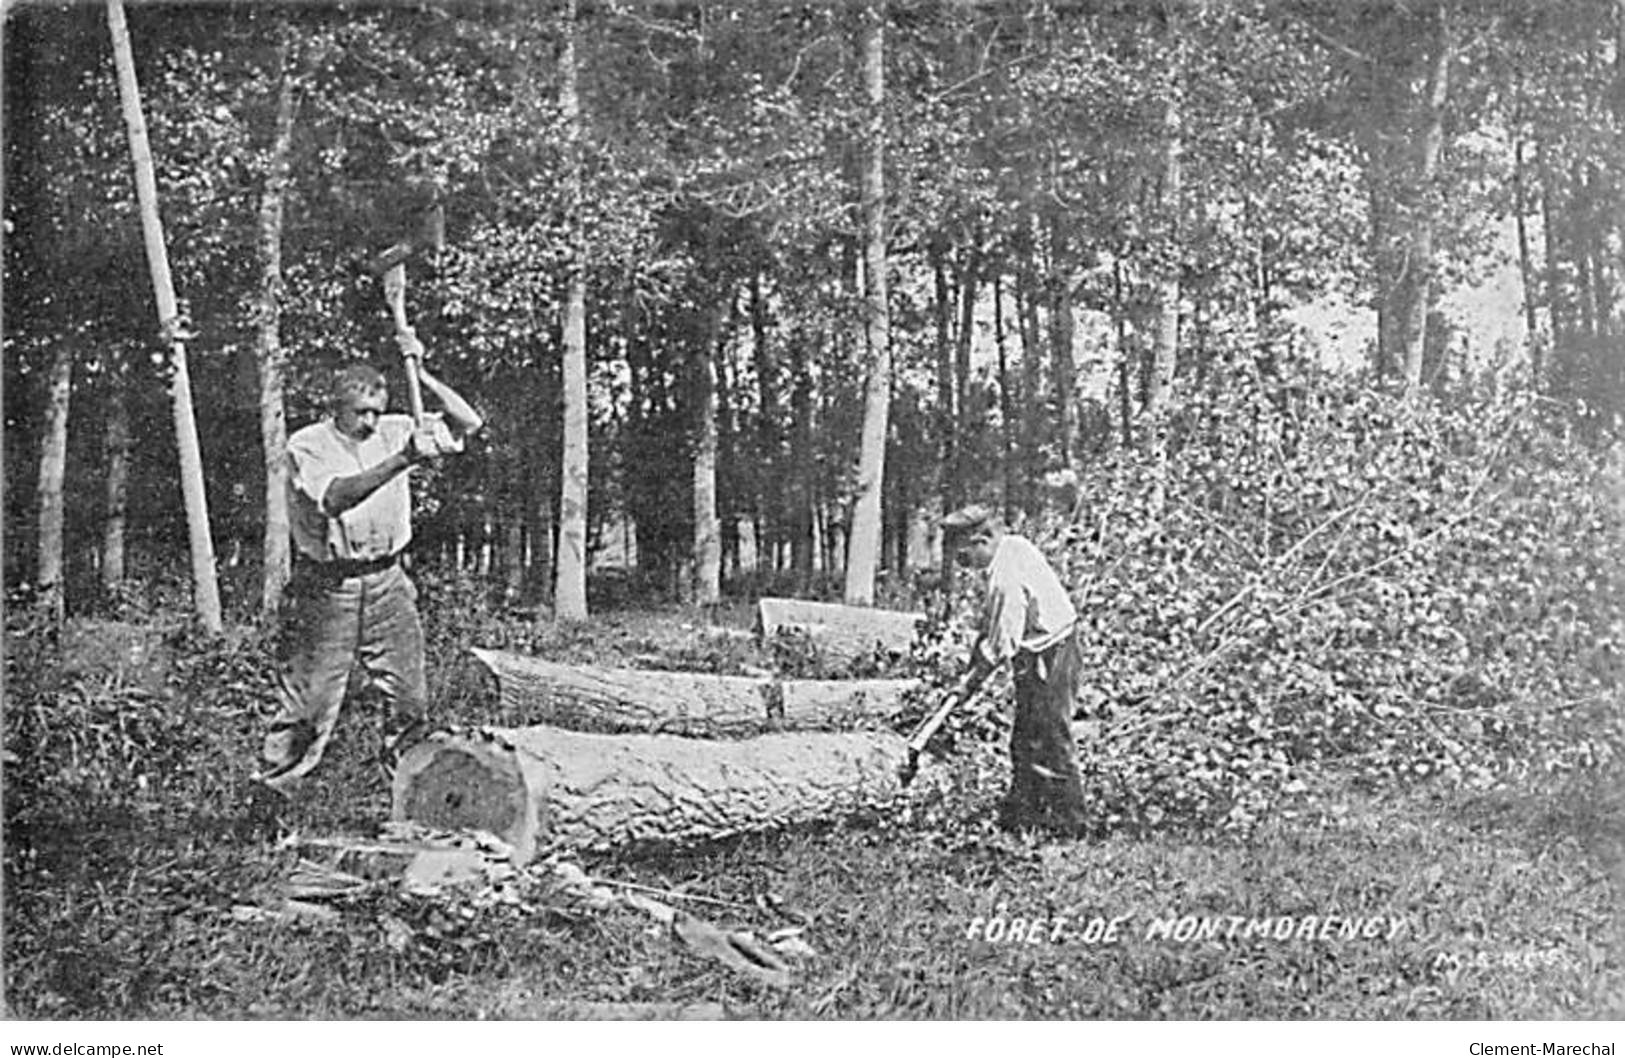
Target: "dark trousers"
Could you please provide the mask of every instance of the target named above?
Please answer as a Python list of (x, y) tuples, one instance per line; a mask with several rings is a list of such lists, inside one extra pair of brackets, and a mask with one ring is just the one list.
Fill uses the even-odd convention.
[(1010, 792), (1000, 811), (1001, 826), (1016, 829), (1037, 828), (1075, 835), (1084, 823), (1084, 803), (1071, 726), (1072, 713), (1082, 675), (1083, 657), (1075, 633), (1041, 653), (1019, 652), (1014, 660), (1015, 719), (1011, 739), (1012, 778)]

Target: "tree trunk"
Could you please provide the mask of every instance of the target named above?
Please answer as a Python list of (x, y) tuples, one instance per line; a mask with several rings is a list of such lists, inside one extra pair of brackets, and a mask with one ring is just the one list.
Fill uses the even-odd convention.
[(132, 441), (129, 418), (128, 387), (128, 365), (120, 355), (112, 366), (104, 452), (107, 469), (101, 569), (101, 584), (110, 592), (115, 590), (127, 577), (126, 542), (129, 467)]
[[(1607, 333), (1616, 340), (1625, 336), (1625, 179), (1616, 172), (1613, 187), (1612, 222), (1608, 227), (1608, 243), (1606, 257), (1613, 269), (1613, 281), (1610, 286), (1608, 312), (1605, 322)], [(1614, 121), (1614, 158), (1625, 152), (1625, 0), (1616, 0), (1614, 7), (1614, 94), (1612, 110)]]
[(995, 344), (997, 353), (998, 391), (1000, 418), (1000, 475), (1002, 490), (1002, 504), (1007, 524), (1013, 519), (1017, 508), (1016, 500), (1012, 411), (1006, 330), (1003, 309), (1003, 291), (1000, 277), (995, 273), (993, 280), (993, 293)]
[(522, 597), (524, 585), (524, 525), (517, 511), (511, 511), (502, 524), (501, 564), (503, 572), (503, 596), (506, 602), (516, 602)]
[(860, 194), (865, 236), (865, 325), (869, 356), (857, 486), (847, 558), (844, 599), (850, 605), (872, 605), (881, 534), (881, 509), (887, 441), (891, 376), (884, 192), (884, 28), (885, 0), (870, 0), (863, 9), (863, 70), (869, 116)]
[(716, 606), (720, 601), (721, 537), (717, 503), (718, 424), (717, 415), (717, 352), (723, 299), (717, 290), (710, 305), (702, 309), (705, 318), (694, 362), (694, 427), (693, 500), (694, 534), (692, 543), (694, 568), (693, 601), (701, 606)]
[(1134, 444), (1133, 421), (1133, 358), (1128, 337), (1128, 316), (1129, 310), (1124, 293), (1123, 267), (1120, 259), (1113, 264), (1113, 312), (1117, 342), (1119, 411), (1123, 447), (1130, 447)]
[(1051, 218), (1050, 324), (1052, 368), (1057, 421), (1057, 445), (1062, 470), (1074, 467), (1078, 436), (1078, 412), (1075, 394), (1075, 342), (1076, 324), (1072, 301), (1071, 246), (1058, 218)]
[(581, 145), (583, 130), (578, 86), (577, 45), (577, 0), (564, 0), (560, 68), (560, 104), (568, 144), (566, 181), (569, 204), (570, 249), (563, 335), (562, 395), (563, 421), (558, 544), (556, 556), (555, 617), (560, 620), (583, 621), (588, 615), (586, 588), (589, 468), (586, 333), (586, 252), (581, 212), (583, 199)]
[(1029, 518), (1040, 514), (1039, 493), (1032, 483), (1040, 471), (1041, 460), (1039, 446), (1043, 419), (1040, 326), (1038, 310), (1037, 267), (1034, 257), (1036, 247), (1028, 243), (1026, 257), (1021, 264), (1020, 281), (1017, 291), (1017, 306), (1022, 342), (1022, 394), (1023, 398), (1020, 449), (1022, 507)]
[(906, 655), (915, 637), (918, 623), (926, 619), (923, 613), (848, 606), (803, 600), (765, 597), (758, 601), (757, 627), (766, 642), (783, 632), (805, 634), (827, 659), (848, 661), (875, 653)]
[(38, 474), (38, 542), (36, 579), (41, 603), (54, 621), (61, 622), (65, 614), (65, 598), (63, 581), (65, 501), (64, 490), (74, 353), (71, 345), (64, 342), (57, 345), (52, 357), (47, 386), (47, 398)]
[(289, 180), (290, 159), (295, 113), (293, 75), (290, 66), (290, 30), (284, 21), (277, 52), (278, 91), (275, 127), (259, 214), (259, 238), (262, 274), (260, 300), (257, 312), (260, 428), (265, 471), (265, 512), (261, 612), (268, 616), (277, 613), (291, 573), (291, 527), (287, 493), (288, 470), (286, 449), (287, 437), (284, 385), (285, 355), (280, 343), (281, 306), (284, 284), (281, 260), (286, 190)]
[[(1154, 423), (1163, 416), (1171, 399), (1177, 365), (1181, 291), (1179, 255), (1180, 215), (1182, 209), (1183, 97), (1183, 70), (1176, 67), (1163, 113), (1162, 175), (1158, 201), (1159, 220), (1164, 236), (1155, 285), (1155, 330), (1150, 381), (1144, 413), (1154, 422), (1148, 435), (1153, 444), (1161, 444), (1161, 429)], [(1181, 44), (1176, 65), (1183, 66), (1183, 48)]]
[(814, 506), (815, 502), (813, 436), (814, 395), (811, 362), (813, 358), (808, 346), (809, 338), (803, 333), (793, 345), (792, 450), (790, 532), (793, 568), (804, 586), (810, 582), (814, 570), (815, 532)]
[(781, 382), (775, 348), (769, 331), (767, 301), (762, 288), (762, 277), (759, 271), (752, 275), (750, 309), (759, 403), (756, 496), (758, 566), (764, 556), (770, 559), (766, 568), (775, 570), (779, 567), (778, 552), (785, 521), (785, 506), (781, 476), (781, 445), (779, 395)]
[(402, 758), (393, 782), (393, 818), (443, 829), (479, 829), (498, 835), (514, 848), (516, 861), (527, 862), (541, 850), (562, 847), (602, 851), (630, 846), (698, 843), (845, 817), (860, 811), (891, 808), (905, 796), (898, 773), (905, 756), (904, 738), (888, 732), (771, 734), (740, 741), (713, 741), (654, 734), (589, 734), (537, 726), (490, 731), (488, 737), (437, 735), (413, 747)]
[(1548, 308), (1554, 355), (1567, 347), (1570, 327), (1566, 286), (1563, 281), (1561, 265), (1562, 248), (1558, 230), (1557, 210), (1554, 205), (1554, 172), (1549, 161), (1549, 151), (1544, 143), (1537, 141), (1536, 153), (1539, 172), (1544, 258), (1545, 299)]
[(1403, 371), (1407, 396), (1414, 397), (1420, 392), (1423, 379), (1423, 358), (1427, 329), (1426, 324), (1432, 301), (1433, 248), (1436, 207), (1432, 201), (1432, 186), (1436, 176), (1442, 151), (1444, 108), (1448, 96), (1449, 70), (1454, 58), (1455, 44), (1447, 3), (1438, 8), (1438, 44), (1426, 91), (1425, 118), (1418, 143), (1415, 205), (1408, 220), (1410, 230), (1408, 282), (1404, 295), (1405, 306)]
[[(960, 316), (956, 336), (954, 372), (954, 418), (957, 434), (970, 434), (974, 429), (970, 397), (971, 359), (974, 335), (974, 314), (978, 288), (979, 256), (975, 246), (965, 249), (965, 260), (959, 276)], [(968, 465), (970, 446), (958, 443), (955, 447), (954, 479), (963, 496), (967, 484), (972, 478), (973, 468)]]
[(202, 469), (184, 337), (185, 333), (171, 279), (161, 220), (158, 211), (156, 182), (122, 1), (108, 0), (108, 18), (122, 105), (131, 148), (147, 258), (152, 277), (160, 326), (170, 348), (172, 408), (179, 455), (181, 484), (188, 527), (196, 613), (204, 630), (218, 635), (223, 625)]
[(836, 728), (888, 717), (902, 709), (904, 696), (919, 686), (918, 681), (895, 679), (837, 680), (776, 680), (771, 678), (555, 664), (537, 657), (472, 647), (470, 653), (493, 679), (506, 723), (514, 724), (546, 723), (578, 731), (663, 733), (699, 737), (739, 736), (786, 729)]
[(1531, 384), (1536, 392), (1541, 391), (1543, 374), (1542, 342), (1537, 317), (1538, 286), (1527, 229), (1527, 166), (1525, 158), (1525, 143), (1521, 136), (1514, 142), (1513, 173), (1514, 214), (1519, 257), (1519, 271), (1526, 330), (1526, 341), (1529, 353)]
[(961, 480), (959, 476), (958, 443), (958, 424), (950, 323), (950, 296), (944, 247), (940, 243), (933, 245), (931, 252), (934, 287), (933, 311), (935, 323), (937, 403), (936, 423), (940, 447), (939, 455), (943, 483), (942, 503), (945, 514), (956, 509), (962, 504)]

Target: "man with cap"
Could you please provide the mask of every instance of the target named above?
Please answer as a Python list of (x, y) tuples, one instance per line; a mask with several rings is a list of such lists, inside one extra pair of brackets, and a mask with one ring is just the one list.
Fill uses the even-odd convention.
[[(327, 416), (293, 433), (287, 444), (288, 493), (295, 563), (285, 605), (278, 688), (281, 707), (263, 743), (266, 770), (256, 777), (266, 789), (282, 795), (319, 764), (338, 718), (352, 666), (358, 661), (390, 710), (383, 756), (386, 768), (423, 721), (427, 702), (423, 637), (415, 587), (400, 562), (412, 536), (409, 480), (411, 469), (440, 454), (462, 451), (464, 438), (482, 428), (482, 419), (454, 389), (420, 368), (421, 387), (439, 400), (444, 412), (425, 416), (419, 425), (407, 414), (386, 414), (387, 388), (381, 372), (359, 360), (339, 368), (333, 376)], [(413, 334), (399, 335), (404, 351), (421, 360), (422, 346)]]
[(970, 667), (955, 692), (966, 701), (1001, 663), (1012, 662), (1016, 703), (1011, 743), (1012, 776), (1010, 792), (999, 812), (1001, 825), (1014, 829), (1039, 828), (1066, 834), (1077, 834), (1083, 823), (1083, 797), (1070, 724), (1084, 659), (1076, 636), (1077, 613), (1057, 575), (1038, 548), (1022, 536), (1006, 531), (998, 514), (984, 505), (972, 505), (955, 511), (943, 519), (944, 541), (961, 565), (986, 571), (986, 591), (978, 637), (971, 653)]

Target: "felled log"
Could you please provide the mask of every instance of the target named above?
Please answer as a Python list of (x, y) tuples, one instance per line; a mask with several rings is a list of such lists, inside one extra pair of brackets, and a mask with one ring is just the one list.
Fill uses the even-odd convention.
[(564, 665), (512, 652), (471, 648), (472, 656), (494, 678), (502, 708), (525, 723), (544, 723), (573, 730), (604, 733), (658, 733), (705, 737), (754, 735), (773, 730), (841, 727), (894, 713), (902, 706), (904, 695), (919, 684), (912, 680), (776, 680), (768, 678)]
[(411, 748), (400, 761), (393, 784), (393, 818), (439, 828), (486, 830), (511, 844), (517, 862), (528, 862), (539, 849), (554, 847), (600, 850), (647, 843), (684, 844), (842, 817), (863, 809), (888, 807), (904, 796), (898, 774), (905, 755), (904, 738), (890, 732), (771, 734), (740, 741), (707, 741), (664, 735), (579, 733), (546, 725), (465, 735), (439, 734)]
[(906, 655), (915, 637), (918, 623), (926, 619), (923, 613), (896, 611), (783, 598), (761, 598), (758, 604), (758, 629), (765, 642), (786, 631), (805, 633), (824, 656), (837, 661), (847, 661), (877, 652), (889, 654)]

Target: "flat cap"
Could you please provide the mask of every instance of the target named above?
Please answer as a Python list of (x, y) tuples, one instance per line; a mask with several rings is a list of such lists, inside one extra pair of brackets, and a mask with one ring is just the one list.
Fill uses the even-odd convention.
[(945, 531), (959, 532), (979, 529), (995, 520), (995, 511), (989, 506), (982, 504), (972, 504), (960, 508), (943, 517), (941, 525)]

